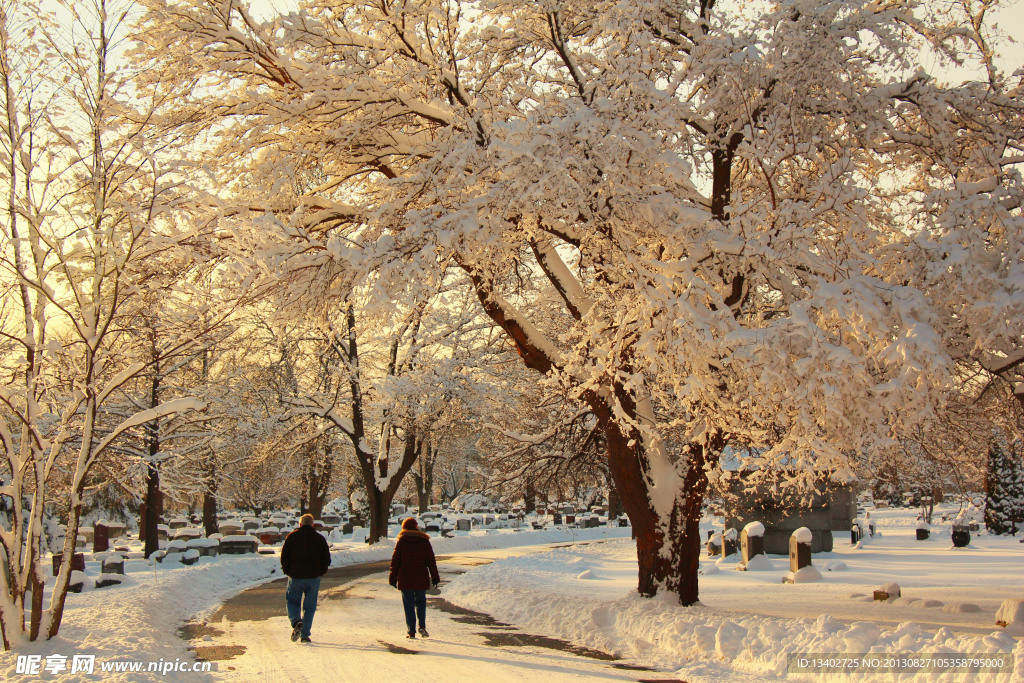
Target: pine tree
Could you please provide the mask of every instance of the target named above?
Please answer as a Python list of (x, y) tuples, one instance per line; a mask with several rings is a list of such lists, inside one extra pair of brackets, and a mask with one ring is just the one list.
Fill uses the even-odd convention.
[(1010, 534), (1015, 527), (1013, 520), (1020, 522), (1024, 515), (1024, 467), (1016, 453), (1006, 453), (998, 443), (994, 441), (989, 450), (986, 484), (986, 497), (985, 524), (991, 534)]

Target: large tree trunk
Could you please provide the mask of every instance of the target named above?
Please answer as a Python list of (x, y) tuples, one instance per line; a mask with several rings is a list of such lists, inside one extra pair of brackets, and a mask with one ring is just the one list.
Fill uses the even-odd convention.
[(631, 521), (637, 545), (638, 570), (638, 593), (648, 597), (655, 596), (660, 589), (675, 593), (681, 605), (691, 605), (698, 602), (698, 573), (701, 544), (699, 525), (702, 506), (708, 483), (705, 468), (708, 452), (704, 446), (691, 445), (689, 449), (688, 468), (683, 479), (676, 487), (676, 492), (668, 519), (661, 519), (651, 500), (651, 488), (648, 479), (650, 465), (643, 438), (634, 430), (624, 433), (607, 406), (599, 405), (595, 412), (601, 422), (607, 441), (607, 453), (610, 472), (626, 513)]
[(203, 497), (203, 522), (204, 530), (208, 538), (214, 534), (219, 532), (219, 527), (217, 517), (217, 499), (214, 493), (208, 490), (204, 490)]
[[(147, 559), (152, 553), (159, 549), (158, 540), (158, 526), (160, 519), (162, 493), (160, 489), (159, 476), (159, 470), (152, 460), (147, 466), (146, 477), (146, 496), (142, 508), (143, 517), (140, 533), (144, 535), (144, 554)], [(158, 448), (158, 444), (151, 444), (151, 449)]]
[(524, 504), (525, 512), (527, 515), (536, 511), (536, 491), (535, 486), (532, 480), (528, 480), (525, 485), (524, 498)]
[(372, 544), (386, 537), (391, 504), (403, 478), (408, 474), (416, 460), (422, 445), (417, 439), (414, 430), (408, 429), (406, 434), (399, 464), (396, 471), (388, 475), (389, 461), (386, 441), (380, 445), (382, 456), (378, 456), (376, 462), (379, 474), (379, 480), (388, 482), (384, 489), (379, 488), (377, 476), (364, 477), (369, 508), (368, 513), (370, 525), (367, 542)]
[(621, 498), (619, 495), (618, 490), (610, 474), (607, 478), (609, 487), (608, 492), (608, 511), (607, 511), (609, 522), (620, 517), (624, 512)]
[[(147, 559), (159, 548), (157, 527), (162, 509), (162, 498), (157, 461), (160, 450), (160, 424), (158, 419), (145, 424), (145, 435), (148, 458), (146, 480), (145, 516), (143, 522), (145, 533), (144, 555)], [(155, 332), (151, 336), (153, 366), (151, 382), (150, 408), (155, 408), (159, 403), (161, 388), (161, 370), (156, 347)]]
[[(638, 590), (643, 596), (654, 596), (660, 587), (677, 594), (681, 604), (688, 605), (698, 601), (697, 576), (700, 549), (699, 528), (700, 512), (707, 486), (705, 467), (709, 454), (703, 445), (690, 444), (686, 473), (680, 481), (652, 481), (651, 463), (644, 437), (637, 428), (638, 407), (635, 395), (620, 386), (610, 387), (614, 399), (594, 390), (585, 391), (582, 398), (593, 411), (607, 440), (607, 454), (610, 474), (632, 524), (637, 547), (639, 569)], [(470, 277), (484, 312), (503, 329), (527, 366), (545, 375), (556, 368), (556, 357), (542, 341), (544, 336), (493, 290), (493, 283), (474, 265), (459, 261)], [(712, 215), (725, 219), (731, 188), (729, 176), (733, 154), (743, 136), (729, 137), (724, 150), (713, 150), (714, 182), (712, 197)], [(578, 320), (586, 306), (585, 299), (564, 286), (560, 290)], [(544, 268), (557, 290), (563, 277), (555, 269)], [(670, 491), (673, 500), (659, 501), (660, 516), (651, 495), (667, 496)], [(538, 250), (538, 259), (557, 265), (550, 253), (546, 255)], [(653, 411), (645, 409), (645, 421), (654, 419)], [(721, 443), (712, 443), (716, 455), (721, 449)], [(658, 453), (660, 464), (666, 465), (664, 455)], [(654, 483), (658, 485), (658, 492), (652, 491)], [(625, 362), (622, 369), (629, 370)]]
[(383, 492), (372, 486), (368, 491), (367, 515), (369, 528), (367, 543), (371, 544), (387, 537), (387, 531), (391, 502)]
[(431, 503), (434, 479), (434, 465), (436, 453), (428, 441), (425, 445), (425, 452), (421, 452), (417, 458), (417, 471), (411, 472), (416, 488), (418, 507), (421, 514), (427, 512)]
[(428, 511), (430, 503), (430, 494), (425, 484), (423, 475), (418, 472), (412, 472), (411, 474), (416, 488), (417, 502), (418, 509), (421, 514)]
[(303, 468), (303, 488), (300, 499), (300, 513), (305, 514), (310, 514), (316, 519), (320, 519), (330, 484), (332, 469), (330, 446), (325, 446), (323, 454), (319, 452), (315, 442), (308, 445)]
[(325, 453), (323, 463), (315, 463), (309, 477), (309, 488), (307, 493), (308, 503), (308, 513), (313, 515), (314, 519), (321, 519), (330, 482), (332, 470), (332, 463), (329, 453)]

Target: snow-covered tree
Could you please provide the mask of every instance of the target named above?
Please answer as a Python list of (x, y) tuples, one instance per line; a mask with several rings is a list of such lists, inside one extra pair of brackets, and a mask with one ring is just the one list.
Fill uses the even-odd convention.
[[(61, 623), (86, 485), (95, 462), (126, 432), (160, 417), (200, 407), (202, 402), (184, 398), (139, 408), (112, 424), (104, 424), (104, 409), (119, 390), (147, 367), (118, 355), (124, 344), (123, 311), (146, 292), (146, 281), (136, 277), (138, 265), (176, 248), (176, 227), (162, 218), (175, 197), (175, 184), (165, 165), (161, 139), (149, 136), (163, 90), (154, 90), (151, 97), (140, 97), (132, 84), (139, 71), (114, 58), (119, 41), (128, 29), (128, 5), (100, 0), (88, 3), (62, 3), (54, 16), (49, 3), (3, 2), (0, 6), (0, 148), (3, 210), (0, 244), (0, 280), (5, 294), (0, 329), (4, 344), (3, 380), (0, 384), (0, 451), (3, 457), (2, 495), (17, 503), (0, 521), (0, 541), (6, 566), (0, 574), (0, 623), (5, 648), (56, 635)], [(62, 562), (51, 593), (43, 594), (48, 569), (42, 561), (43, 513), (49, 497), (51, 477), (57, 468), (66, 468), (67, 522)], [(180, 351), (179, 347), (162, 349), (164, 357)]]
[[(566, 395), (588, 408), (604, 437), (608, 467), (636, 531), (642, 595), (667, 590), (689, 605), (698, 599), (699, 516), (705, 491), (727, 443), (751, 445), (757, 471), (768, 472), (781, 461), (806, 484), (827, 470), (841, 478), (852, 474), (851, 457), (926, 415), (950, 378), (952, 327), (969, 313), (983, 331), (975, 347), (1008, 357), (1021, 335), (1015, 292), (1020, 282), (1019, 84), (1001, 76), (990, 57), (992, 41), (969, 3), (938, 14), (911, 0), (737, 3), (703, 2), (352, 1), (303, 2), (300, 11), (261, 26), (239, 2), (155, 2), (153, 46), (190, 79), (200, 70), (208, 87), (196, 90), (225, 134), (226, 181), (220, 217), (242, 244), (263, 250), (293, 249), (307, 274), (302, 295), (321, 302), (372, 273), (376, 301), (393, 300), (390, 290), (440, 283), (454, 265), (463, 271), (485, 314), (505, 333), (526, 366), (560, 382)], [(942, 84), (923, 65), (958, 59), (980, 50), (982, 81)], [(995, 265), (997, 274), (971, 289), (970, 306), (948, 316), (924, 290), (942, 283), (953, 304), (966, 300), (956, 287)], [(281, 192), (299, 177), (316, 178), (297, 192)]]
[(984, 516), (985, 526), (991, 534), (1007, 534), (1024, 526), (1024, 466), (1018, 446), (1007, 451), (997, 440), (992, 442), (989, 448), (986, 475), (986, 500)]

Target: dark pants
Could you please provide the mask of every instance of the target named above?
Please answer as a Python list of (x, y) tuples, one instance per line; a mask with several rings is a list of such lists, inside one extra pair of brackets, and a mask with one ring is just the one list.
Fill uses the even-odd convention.
[(301, 635), (306, 638), (310, 637), (310, 631), (317, 604), (318, 591), (321, 579), (320, 577), (304, 579), (289, 578), (287, 583), (286, 594), (287, 609), (290, 623), (294, 626), (297, 621), (301, 619), (303, 625)]
[(415, 633), (416, 628), (417, 614), (420, 628), (425, 628), (426, 602), (426, 590), (402, 590), (403, 603), (408, 631), (411, 634)]

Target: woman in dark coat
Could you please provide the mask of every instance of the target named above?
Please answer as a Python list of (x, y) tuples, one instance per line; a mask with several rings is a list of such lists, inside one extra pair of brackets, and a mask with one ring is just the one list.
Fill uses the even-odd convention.
[(440, 581), (434, 553), (427, 534), (418, 530), (418, 524), (414, 518), (408, 518), (403, 521), (391, 562), (389, 580), (390, 585), (401, 590), (409, 638), (415, 638), (417, 615), (419, 624), (419, 634), (423, 637), (429, 637), (425, 624), (426, 600), (426, 590), (432, 586), (436, 587)]

